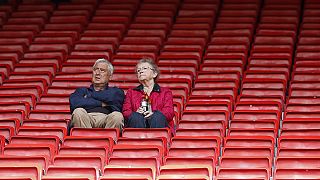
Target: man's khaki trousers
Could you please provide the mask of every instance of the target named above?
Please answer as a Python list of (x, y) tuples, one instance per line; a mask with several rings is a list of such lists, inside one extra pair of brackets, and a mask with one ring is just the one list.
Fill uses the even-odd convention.
[(121, 130), (123, 128), (124, 124), (124, 118), (122, 114), (123, 113), (117, 112), (115, 111), (109, 114), (106, 114), (97, 112), (87, 113), (86, 109), (81, 108), (77, 108), (73, 111), (71, 119), (71, 123), (74, 127), (93, 128), (117, 128)]

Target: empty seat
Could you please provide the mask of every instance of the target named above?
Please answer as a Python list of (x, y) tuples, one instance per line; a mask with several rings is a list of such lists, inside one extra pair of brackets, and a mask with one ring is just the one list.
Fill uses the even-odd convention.
[(55, 154), (56, 154), (56, 149), (54, 146), (47, 144), (42, 144), (28, 145), (24, 144), (18, 145), (20, 144), (17, 144), (13, 145), (7, 145), (4, 149), (4, 155), (7, 156), (39, 156), (44, 157), (51, 163)]
[(109, 165), (105, 166), (103, 173), (105, 177), (111, 176), (114, 177), (114, 176), (119, 177), (123, 177), (121, 178), (128, 177), (137, 177), (142, 178), (140, 177), (146, 178), (150, 178), (155, 179), (156, 176), (155, 171), (152, 167), (144, 166), (136, 167), (126, 166), (112, 165)]
[(70, 136), (93, 136), (91, 137), (99, 136), (110, 137), (115, 141), (117, 141), (120, 135), (119, 129), (113, 128), (102, 129), (98, 128), (77, 128), (75, 127), (71, 129)]
[(42, 174), (42, 171), (46, 171), (48, 167), (49, 163), (49, 162), (45, 157), (37, 156), (29, 156), (31, 157), (25, 156), (1, 156), (0, 159), (0, 165), (2, 166), (6, 166), (16, 164), (24, 165), (22, 164), (29, 165), (36, 167), (39, 167), (40, 174)]
[(43, 177), (66, 177), (70, 178), (77, 177), (82, 176), (80, 177), (85, 177), (91, 180), (96, 180), (99, 176), (95, 168), (91, 167), (58, 167), (52, 166), (48, 168), (46, 176)]
[(318, 177), (320, 172), (319, 173), (319, 169), (288, 169), (276, 168), (275, 171), (274, 178), (275, 180), (290, 179), (294, 178), (297, 179), (313, 179)]
[(90, 156), (96, 156), (101, 158), (103, 163), (105, 163), (108, 161), (109, 157), (109, 152), (110, 150), (106, 147), (61, 147), (58, 154), (62, 156), (85, 156), (83, 157)]
[(178, 178), (180, 174), (180, 177), (182, 180), (185, 175), (201, 175), (208, 176), (210, 180), (211, 179), (213, 178), (213, 172), (211, 168), (211, 166), (201, 165), (190, 165), (186, 166), (182, 165), (165, 165), (161, 167), (160, 172), (160, 176), (163, 175), (174, 175)]
[(13, 179), (18, 178), (27, 179), (29, 178), (33, 180), (40, 180), (41, 178), (41, 170), (36, 166), (21, 165), (7, 164), (7, 166), (2, 166), (0, 167), (0, 171), (1, 177), (3, 177), (7, 179)]
[(55, 167), (67, 167), (65, 168), (72, 167), (91, 167), (95, 168), (98, 173), (104, 167), (105, 163), (100, 156), (80, 156), (68, 155), (70, 156), (63, 155), (59, 155), (54, 158), (53, 165)]

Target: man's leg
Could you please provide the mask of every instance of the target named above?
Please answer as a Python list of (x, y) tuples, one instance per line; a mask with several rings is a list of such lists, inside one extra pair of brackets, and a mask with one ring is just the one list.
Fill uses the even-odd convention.
[(148, 119), (149, 125), (150, 123), (150, 128), (161, 128), (168, 127), (168, 125), (167, 121), (165, 117), (161, 112), (155, 111), (151, 117), (149, 118)]
[(105, 128), (118, 128), (119, 130), (123, 130), (122, 129), (124, 125), (124, 118), (122, 114), (122, 113), (115, 111), (113, 112), (109, 114), (108, 114), (105, 124)]
[(121, 130), (123, 128), (124, 122), (124, 118), (122, 114), (123, 113), (117, 112), (116, 111), (107, 115), (105, 114), (100, 113), (100, 115), (95, 117), (96, 121), (96, 127), (105, 128), (117, 128)]
[(71, 121), (72, 126), (75, 127), (92, 128), (94, 120), (92, 116), (88, 114), (86, 110), (82, 108), (76, 108), (73, 112), (72, 114)]
[(142, 114), (135, 112), (133, 112), (128, 119), (126, 127), (135, 128), (145, 128), (146, 126), (144, 116)]

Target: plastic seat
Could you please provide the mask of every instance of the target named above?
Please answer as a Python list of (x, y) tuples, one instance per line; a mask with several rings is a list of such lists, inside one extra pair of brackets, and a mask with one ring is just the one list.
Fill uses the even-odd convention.
[[(41, 79), (45, 80), (49, 85), (52, 80), (52, 74), (49, 72), (45, 72), (45, 71), (43, 72), (13, 72), (11, 73), (9, 78), (8, 78), (9, 80), (22, 79), (35, 79), (33, 78)], [(20, 62), (23, 61), (22, 59)], [(37, 61), (36, 59), (35, 61)]]
[(277, 137), (278, 131), (277, 133), (277, 129), (271, 128), (257, 128), (253, 129), (235, 128), (230, 128), (227, 134), (227, 136), (253, 136), (251, 137), (260, 136), (269, 136), (274, 138)]
[(187, 164), (194, 165), (203, 165), (209, 167), (211, 167), (212, 171), (212, 172), (210, 173), (215, 174), (215, 166), (217, 162), (215, 162), (215, 159), (211, 157), (176, 157), (166, 157), (165, 160), (165, 165), (183, 165)]
[(141, 158), (147, 157), (145, 158), (155, 157), (160, 160), (161, 165), (162, 163), (162, 158), (164, 154), (164, 151), (162, 147), (154, 145), (115, 145), (113, 148), (112, 157), (119, 157), (134, 158), (138, 158), (143, 157)]
[(169, 129), (165, 128), (146, 129), (132, 128), (124, 128), (122, 133), (122, 137), (131, 138), (151, 138), (164, 137), (167, 141), (168, 142), (171, 137), (171, 135)]
[(269, 101), (271, 102), (265, 102), (262, 104), (258, 102), (254, 101), (246, 101), (242, 102), (237, 102), (235, 105), (235, 110), (262, 110), (262, 111), (266, 110), (270, 110), (281, 111), (282, 110), (281, 103), (275, 102)]
[(175, 180), (183, 178), (183, 179), (188, 180), (209, 180), (210, 178), (208, 176), (204, 175), (159, 175), (157, 178), (157, 180)]
[(227, 157), (237, 155), (237, 157), (265, 157), (272, 158), (274, 154), (274, 152), (273, 147), (262, 147), (254, 146), (249, 148), (245, 147), (230, 146), (228, 147), (224, 147), (222, 150), (222, 157)]
[(182, 137), (176, 136), (171, 139), (171, 144), (170, 148), (203, 148), (210, 147), (220, 149), (221, 143), (221, 139), (218, 137)]
[(229, 126), (230, 129), (247, 129), (251, 130), (256, 129), (278, 129), (279, 127), (279, 123), (278, 121), (273, 119), (261, 120), (256, 121), (252, 120), (242, 119), (240, 120), (231, 120)]
[(19, 128), (17, 135), (30, 136), (40, 136), (47, 135), (54, 136), (62, 140), (65, 138), (67, 130), (63, 127), (35, 127), (29, 126), (31, 127), (25, 126)]
[(46, 81), (44, 79), (40, 78), (33, 78), (31, 79), (20, 79), (10, 80), (6, 80), (3, 82), (3, 86), (33, 86), (33, 85), (36, 86), (40, 87), (41, 93), (45, 91), (47, 89), (48, 85)]
[(318, 123), (320, 122), (316, 119), (310, 119), (290, 118), (286, 118), (285, 120), (284, 118), (282, 125), (282, 129), (291, 130), (302, 130), (315, 129), (319, 129), (320, 127)]
[(99, 136), (110, 137), (115, 141), (117, 141), (120, 135), (119, 129), (113, 128), (104, 129), (96, 128), (89, 128), (91, 129), (85, 128), (79, 128), (73, 127), (70, 132), (70, 136), (90, 136), (94, 137)]
[(191, 129), (178, 128), (176, 131), (176, 136), (182, 136), (197, 137), (202, 136), (207, 137), (214, 137), (218, 136), (219, 137), (224, 136), (225, 132), (225, 130), (223, 129)]
[(254, 137), (246, 136), (235, 136), (231, 137), (227, 136), (224, 140), (225, 147), (269, 147), (267, 148), (271, 147), (273, 148), (275, 143), (273, 138), (269, 136), (258, 136)]
[(319, 161), (319, 158), (317, 157), (295, 157), (291, 156), (293, 157), (278, 157), (276, 160), (276, 167), (280, 169), (316, 169)]
[(6, 126), (0, 126), (0, 135), (4, 138), (5, 142), (9, 142), (10, 141), (12, 136), (15, 135), (16, 131), (15, 133), (15, 129), (14, 127)]
[(169, 143), (164, 137), (146, 138), (132, 138), (120, 137), (117, 142), (117, 145), (149, 145), (153, 145), (163, 147), (164, 153), (166, 154), (168, 149)]
[[(15, 69), (13, 70), (16, 72), (37, 72), (41, 71), (41, 72), (45, 71), (49, 72), (53, 75), (55, 75), (57, 68), (56, 64), (52, 63), (48, 64), (49, 63), (44, 63), (30, 64), (26, 63), (22, 64), (23, 63), (15, 65)], [(46, 58), (50, 58), (50, 56), (54, 57), (55, 59), (57, 56), (60, 57), (56, 54), (48, 54), (50, 53), (49, 51), (47, 55), (45, 55), (46, 52), (42, 53), (44, 54), (37, 53), (39, 54), (33, 53), (32, 55), (31, 53), (29, 54), (25, 53), (25, 54), (25, 58), (29, 58), (27, 56), (31, 55), (30, 56), (30, 58), (40, 58), (42, 55)], [(63, 59), (62, 57), (59, 58)]]
[(95, 168), (91, 167), (58, 167), (52, 166), (48, 168), (47, 173), (45, 177), (56, 177), (54, 178), (61, 177), (69, 177), (67, 178), (77, 177), (82, 176), (80, 177), (85, 177), (91, 180), (96, 180), (99, 176)]
[(36, 100), (36, 96), (32, 94), (24, 93), (19, 93), (17, 94), (0, 94), (0, 98), (1, 102), (15, 102), (20, 101), (29, 103), (32, 107), (34, 107)]
[(26, 86), (1, 86), (0, 89), (0, 95), (7, 95), (9, 94), (13, 96), (15, 95), (24, 94), (24, 95), (29, 94), (34, 95), (37, 99), (42, 94), (41, 89), (39, 86), (32, 85), (28, 85)]
[(284, 100), (282, 96), (270, 96), (272, 95), (264, 96), (247, 95), (241, 95), (237, 96), (237, 102), (244, 102), (249, 101), (254, 102), (252, 101), (257, 102), (268, 102), (273, 101), (278, 103), (283, 104)]
[(57, 127), (66, 128), (67, 130), (67, 123), (69, 123), (65, 120), (44, 120), (38, 121), (40, 120), (33, 120), (27, 119), (23, 121), (23, 126), (26, 127), (52, 127), (52, 128)]
[(102, 163), (104, 164), (108, 162), (109, 157), (109, 153), (110, 149), (106, 147), (70, 147), (62, 146), (59, 151), (58, 155), (61, 156), (85, 156), (83, 157), (90, 156), (94, 156), (99, 157), (102, 159)]
[(276, 168), (275, 171), (274, 179), (276, 180), (293, 179), (291, 178), (300, 179), (313, 179), (318, 177), (319, 175), (319, 169), (288, 169)]
[(99, 147), (111, 149), (113, 146), (114, 142), (112, 138), (110, 137), (104, 137), (98, 136), (100, 137), (81, 136), (66, 136), (63, 143), (63, 147), (79, 147), (77, 148), (85, 147), (90, 147), (88, 148), (95, 147)]
[(0, 126), (5, 127), (12, 127), (15, 131), (16, 132), (20, 127), (21, 121), (20, 123), (19, 119), (13, 118), (7, 118), (3, 119), (0, 119)]
[(146, 176), (134, 176), (130, 177), (126, 176), (120, 177), (118, 175), (112, 176), (114, 175), (105, 175), (107, 176), (102, 176), (101, 175), (100, 180), (152, 180), (152, 177)]
[(30, 112), (29, 119), (30, 119), (37, 120), (35, 119), (42, 120), (69, 120), (71, 117), (69, 108), (68, 110), (32, 110), (34, 111)]
[(150, 178), (155, 179), (156, 176), (155, 171), (152, 167), (146, 166), (134, 167), (126, 166), (110, 165), (106, 165), (103, 171), (104, 176), (108, 177), (109, 176), (115, 177), (113, 176), (119, 177), (123, 177), (121, 178), (128, 177), (137, 177), (142, 178), (140, 177), (146, 178)]
[(179, 147), (175, 148), (170, 148), (168, 152), (168, 156), (166, 157), (175, 157), (196, 158), (200, 158), (207, 157), (215, 159), (217, 159), (218, 155), (219, 152), (218, 152), (217, 148), (208, 147), (200, 148), (182, 148)]
[(200, 121), (215, 121), (217, 120), (226, 121), (229, 119), (229, 115), (227, 111), (204, 111), (196, 110), (198, 111), (189, 110), (185, 110), (183, 113), (181, 120), (185, 120)]
[(232, 119), (236, 120), (240, 119), (255, 120), (269, 119), (280, 120), (280, 111), (268, 110), (264, 110), (266, 111), (259, 110), (255, 111), (255, 110), (248, 111), (236, 110), (238, 111), (234, 111), (232, 115)]
[(0, 105), (0, 110), (14, 110), (23, 111), (28, 115), (30, 111), (30, 104), (26, 102), (1, 102)]
[(31, 156), (31, 157), (35, 156), (39, 156), (43, 157), (47, 159), (49, 163), (51, 163), (55, 154), (56, 154), (56, 149), (54, 146), (47, 144), (32, 144), (34, 145), (28, 144), (16, 144), (14, 145), (7, 145), (4, 149), (3, 154), (6, 156)]
[(12, 164), (28, 165), (36, 167), (39, 167), (40, 174), (42, 174), (42, 171), (46, 171), (49, 165), (49, 163), (47, 159), (45, 157), (41, 156), (1, 156), (0, 159), (0, 166), (7, 166)]
[(60, 139), (57, 138), (59, 137), (49, 135), (45, 135), (37, 137), (29, 136), (25, 136), (19, 135), (17, 136), (13, 136), (10, 140), (10, 144), (17, 145), (25, 145), (29, 144), (34, 145), (45, 145), (47, 144), (56, 148), (56, 152), (57, 152), (60, 146)]
[(65, 168), (72, 167), (80, 167), (78, 168), (84, 167), (88, 167), (92, 168), (92, 167), (96, 169), (97, 173), (102, 170), (105, 164), (105, 161), (102, 160), (105, 160), (98, 156), (76, 156), (72, 155), (68, 156), (64, 155), (58, 155), (57, 157), (56, 155), (53, 161), (53, 166), (56, 167), (67, 167)]
[(201, 121), (185, 120), (181, 120), (177, 123), (179, 123), (177, 127), (180, 129), (219, 129), (224, 131), (224, 130), (226, 126), (226, 122), (222, 120), (218, 121)]
[(318, 112), (298, 112), (286, 111), (285, 114), (284, 118), (286, 119), (287, 118), (301, 118), (305, 119), (312, 118), (318, 118), (320, 117), (320, 113)]
[(214, 64), (204, 64), (200, 66), (200, 70), (203, 71), (219, 72), (222, 71), (229, 71), (238, 72), (241, 76), (243, 72), (243, 69), (242, 64), (237, 63), (227, 64), (216, 63)]
[(278, 139), (279, 148), (282, 149), (317, 149), (320, 145), (320, 143), (316, 137), (317, 136), (280, 136), (279, 141)]
[(207, 89), (216, 88), (238, 88), (239, 84), (239, 82), (235, 80), (222, 79), (220, 80), (197, 80), (196, 79), (194, 88), (209, 88)]
[(0, 119), (19, 119), (20, 122), (25, 119), (26, 115), (25, 111), (17, 109), (13, 110), (0, 110)]
[(266, 180), (269, 179), (269, 173), (267, 169), (262, 169), (264, 168), (258, 169), (243, 169), (237, 168), (239, 169), (233, 168), (219, 168), (217, 174), (217, 178), (220, 179), (244, 179), (242, 178), (249, 179), (262, 179)]
[(188, 165), (187, 167), (183, 165), (165, 165), (160, 168), (160, 176), (163, 175), (174, 175), (177, 177), (183, 178), (186, 175), (201, 175), (208, 176), (210, 180), (211, 179), (213, 178), (213, 171), (211, 168), (211, 166), (201, 165)]
[(270, 158), (268, 157), (247, 157), (229, 156), (224, 156), (220, 159), (219, 168), (241, 168), (245, 169), (264, 168), (266, 169), (271, 170), (272, 164), (272, 162)]
[(11, 165), (13, 166), (7, 165), (9, 166), (1, 166), (0, 169), (0, 173), (2, 177), (7, 177), (8, 179), (15, 178), (22, 178), (22, 179), (26, 178), (30, 178), (34, 180), (40, 180), (41, 178), (41, 171), (39, 167), (35, 166), (21, 165), (22, 166)]

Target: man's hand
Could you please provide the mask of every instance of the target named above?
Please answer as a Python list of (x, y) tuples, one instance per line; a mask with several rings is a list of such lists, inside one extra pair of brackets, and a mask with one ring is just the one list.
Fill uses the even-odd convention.
[(102, 107), (106, 107), (108, 105), (104, 102), (102, 102)]

